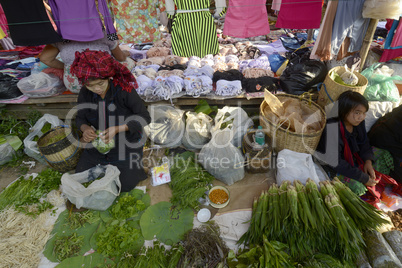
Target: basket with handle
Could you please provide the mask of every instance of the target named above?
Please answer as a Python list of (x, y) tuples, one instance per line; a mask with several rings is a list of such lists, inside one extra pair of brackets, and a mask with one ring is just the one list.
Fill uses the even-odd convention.
[(265, 139), (266, 143), (264, 147), (260, 148), (254, 148), (252, 145), (253, 141), (253, 137), (257, 131), (251, 130), (244, 135), (242, 142), (242, 146), (243, 152), (245, 156), (245, 163), (244, 163), (246, 170), (250, 173), (261, 173), (266, 172), (269, 170), (271, 162), (271, 148), (269, 145), (269, 137), (265, 134), (266, 135)]
[(283, 126), (284, 122), (280, 123), (274, 122), (273, 118), (266, 117), (264, 113), (264, 109), (270, 109), (269, 104), (264, 100), (260, 107), (260, 124), (263, 128), (264, 132), (269, 136), (272, 142), (272, 146), (274, 151), (278, 152), (284, 149), (288, 149), (296, 152), (312, 154), (315, 150), (317, 146), (326, 123), (326, 115), (323, 109), (317, 104), (311, 100), (311, 96), (306, 98), (309, 93), (300, 96), (285, 94), (277, 94), (276, 96), (283, 104), (288, 98), (300, 100), (301, 105), (306, 105), (315, 112), (318, 112), (320, 116), (320, 122), (321, 128), (317, 131), (306, 133), (298, 133), (291, 131)]
[(348, 90), (358, 92), (363, 95), (368, 83), (368, 81), (366, 77), (356, 71), (352, 72), (358, 77), (358, 82), (356, 86), (352, 86), (344, 85), (338, 83), (333, 80), (330, 76), (331, 73), (334, 72), (338, 73), (340, 76), (347, 71), (344, 66), (338, 66), (331, 69), (328, 73), (324, 81), (321, 85), (318, 86), (319, 94), (317, 103), (322, 107), (324, 107), (329, 104), (335, 102), (342, 93)]
[(73, 135), (73, 132), (71, 128), (67, 126), (59, 126), (50, 130), (40, 137), (37, 143), (39, 151), (49, 165), (54, 169), (60, 172), (64, 173), (74, 169), (77, 165), (80, 156), (82, 151), (80, 144), (79, 139), (77, 135)]

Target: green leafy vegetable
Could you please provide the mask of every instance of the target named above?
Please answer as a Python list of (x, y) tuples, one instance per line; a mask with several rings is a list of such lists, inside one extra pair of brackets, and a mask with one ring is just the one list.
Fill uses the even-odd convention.
[(83, 244), (83, 236), (79, 236), (78, 237), (76, 233), (71, 234), (73, 235), (65, 236), (58, 236), (56, 239), (54, 246), (54, 254), (59, 262), (67, 258), (73, 257), (78, 255), (80, 251)]
[(65, 259), (58, 265), (57, 264), (57, 268), (65, 268), (80, 267), (84, 268), (101, 267), (115, 267), (115, 263), (110, 259), (106, 257), (105, 257), (101, 254), (96, 252), (86, 256), (81, 256), (73, 257)]
[(185, 233), (191, 230), (193, 225), (194, 212), (189, 208), (181, 210), (173, 207), (171, 203), (167, 202), (160, 202), (147, 208), (140, 220), (141, 231), (146, 240), (152, 240), (155, 235), (157, 239), (168, 245), (173, 245), (182, 239)]
[(103, 139), (98, 135), (100, 135), (100, 131), (99, 130), (95, 133), (99, 136), (93, 140), (92, 144), (99, 152), (103, 154), (107, 154), (109, 151), (115, 147), (115, 143), (114, 139), (110, 140), (109, 143), (105, 143)]
[(218, 107), (216, 106), (210, 106), (205, 99), (201, 99), (201, 101), (200, 99), (197, 106), (196, 106), (194, 110), (196, 113), (200, 113), (201, 112), (207, 115), (210, 115), (212, 113), (216, 113), (218, 109)]

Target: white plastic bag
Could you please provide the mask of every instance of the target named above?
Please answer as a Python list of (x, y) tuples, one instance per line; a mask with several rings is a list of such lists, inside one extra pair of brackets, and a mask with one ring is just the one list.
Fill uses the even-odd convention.
[(390, 112), (400, 104), (396, 102), (384, 101), (369, 101), (369, 108), (366, 114), (365, 123), (366, 132), (368, 132), (378, 119), (386, 114)]
[(185, 148), (189, 150), (198, 150), (202, 148), (210, 139), (211, 135), (210, 131), (212, 126), (212, 118), (205, 114), (201, 112), (202, 113), (187, 112), (186, 126), (184, 134), (182, 139), (182, 143)]
[(46, 162), (41, 155), (37, 146), (37, 142), (33, 140), (36, 136), (40, 137), (45, 133), (42, 133), (42, 129), (46, 123), (50, 123), (52, 128), (59, 126), (64, 125), (63, 121), (62, 121), (56, 116), (48, 114), (44, 114), (35, 124), (30, 130), (31, 131), (28, 135), (24, 140), (24, 152), (29, 156), (41, 162), (42, 163), (46, 163)]
[(283, 181), (287, 180), (291, 181), (298, 180), (304, 185), (306, 184), (308, 178), (312, 179), (312, 180), (318, 184), (320, 180), (317, 175), (315, 165), (312, 158), (312, 155), (303, 153), (296, 152), (286, 149), (284, 149), (278, 153), (277, 160), (277, 168), (276, 181), (279, 186)]
[(223, 125), (227, 124), (232, 133), (232, 137), (231, 142), (236, 147), (240, 147), (242, 144), (242, 140), (247, 131), (249, 127), (253, 126), (253, 122), (251, 118), (249, 118), (246, 112), (242, 108), (238, 107), (234, 107), (224, 106), (223, 108), (218, 110), (217, 114), (215, 117), (215, 126), (211, 128), (211, 132), (214, 132), (220, 129)]
[(399, 20), (399, 18), (402, 12), (402, 1), (400, 0), (366, 0), (364, 3), (362, 13), (363, 18), (382, 19), (392, 19)]
[(155, 143), (164, 147), (172, 148), (177, 147), (181, 145), (181, 141), (185, 130), (185, 122), (183, 117), (184, 111), (175, 108), (171, 106), (165, 105), (150, 105), (148, 109), (152, 120), (150, 124), (144, 127), (144, 130), (148, 137)]
[(233, 132), (229, 129), (222, 130), (218, 130), (212, 133), (212, 138), (210, 142), (203, 146), (199, 155), (199, 161), (209, 173), (219, 180), (229, 185), (244, 178), (245, 174), (244, 167), (244, 157), (239, 149), (234, 146), (231, 142)]
[[(84, 208), (96, 210), (105, 210), (109, 208), (120, 193), (121, 185), (119, 178), (120, 172), (117, 167), (110, 165), (102, 166), (98, 165), (98, 166), (77, 174), (72, 174), (64, 173), (61, 179), (61, 190), (73, 205), (74, 203), (77, 208), (85, 207)], [(82, 184), (90, 181), (94, 180), (86, 189)], [(101, 179), (95, 180), (96, 179), (103, 174), (105, 175)]]
[(11, 145), (7, 142), (0, 145), (0, 150), (1, 154), (0, 155), (0, 165), (2, 165), (12, 160), (16, 153), (16, 152)]
[(31, 98), (39, 98), (44, 97), (55, 96), (63, 93), (66, 89), (64, 85), (63, 81), (56, 76), (51, 74), (47, 74), (42, 72), (35, 74), (31, 74), (31, 75), (20, 80), (17, 84), (17, 86), (24, 95)]

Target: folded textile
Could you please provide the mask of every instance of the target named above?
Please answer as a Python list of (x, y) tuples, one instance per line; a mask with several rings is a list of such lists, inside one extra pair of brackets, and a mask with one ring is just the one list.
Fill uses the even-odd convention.
[(216, 84), (216, 89), (215, 94), (221, 96), (236, 96), (241, 94), (242, 92), (242, 85), (240, 80), (231, 81), (223, 80), (219, 80)]
[(204, 76), (189, 76), (185, 77), (184, 82), (184, 87), (187, 95), (190, 95), (194, 97), (199, 97), (200, 95), (204, 95), (209, 93), (213, 90), (212, 83), (212, 79), (208, 76), (202, 75)]
[(214, 73), (214, 69), (210, 66), (209, 65), (205, 65), (204, 67), (198, 68), (191, 66), (190, 66), (184, 71), (184, 75), (187, 76), (202, 76), (204, 75), (209, 77), (212, 79)]
[(229, 70), (227, 71), (216, 71), (213, 76), (213, 82), (215, 83), (219, 80), (226, 80), (230, 81), (239, 80), (243, 80), (243, 75), (240, 71), (236, 70)]

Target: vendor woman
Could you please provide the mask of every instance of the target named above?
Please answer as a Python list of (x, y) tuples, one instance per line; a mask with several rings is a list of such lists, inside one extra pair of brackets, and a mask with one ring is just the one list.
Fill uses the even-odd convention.
[[(350, 91), (346, 91), (339, 96), (338, 101), (338, 117), (334, 120), (329, 120), (320, 140), (317, 151), (326, 155), (325, 160), (322, 156), (318, 158), (325, 161), (323, 168), (326, 170), (330, 178), (337, 176), (357, 194), (360, 195), (364, 194), (366, 190), (366, 186), (376, 186), (376, 175), (372, 165), (374, 155), (368, 139), (365, 127), (365, 117), (369, 107), (368, 102), (360, 93)], [(329, 148), (325, 148), (327, 143), (327, 139), (332, 140), (337, 137), (331, 136), (331, 131), (327, 131), (331, 124), (337, 124), (338, 134), (338, 141), (337, 146), (334, 146), (335, 151), (329, 151)], [(334, 156), (337, 161), (332, 161), (332, 166), (327, 160)]]
[[(76, 118), (76, 125), (83, 133), (82, 140), (86, 145), (76, 168), (77, 173), (90, 169), (98, 164), (105, 165), (110, 164), (116, 166), (120, 171), (121, 191), (126, 192), (134, 188), (139, 182), (147, 178), (141, 162), (143, 151), (143, 127), (150, 122), (150, 116), (143, 102), (135, 90), (137, 86), (136, 80), (128, 69), (117, 61), (108, 52), (87, 50), (83, 52), (76, 52), (74, 61), (71, 67), (71, 71), (83, 84), (78, 96), (78, 110)], [(108, 144), (113, 138), (116, 146), (105, 154), (101, 153), (90, 143), (99, 136)]]

